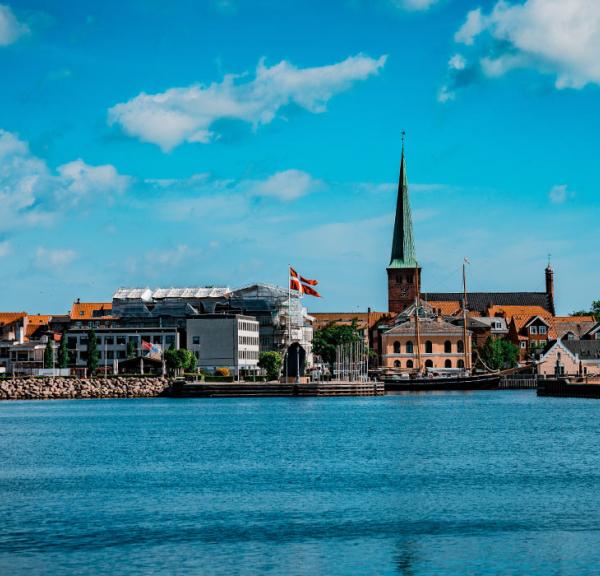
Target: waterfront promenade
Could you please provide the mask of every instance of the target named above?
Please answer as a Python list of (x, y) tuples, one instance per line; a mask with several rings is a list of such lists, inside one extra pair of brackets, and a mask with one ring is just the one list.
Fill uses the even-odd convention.
[(555, 574), (579, 576), (595, 574), (600, 561), (596, 530), (600, 509), (597, 488), (600, 453), (596, 403), (578, 399), (538, 398), (532, 390), (496, 392), (409, 394), (371, 398), (292, 399), (288, 398), (190, 400), (170, 398), (0, 403), (0, 517), (0, 573), (18, 576), (27, 574), (136, 575), (140, 574), (283, 575), (411, 574), (417, 575)]

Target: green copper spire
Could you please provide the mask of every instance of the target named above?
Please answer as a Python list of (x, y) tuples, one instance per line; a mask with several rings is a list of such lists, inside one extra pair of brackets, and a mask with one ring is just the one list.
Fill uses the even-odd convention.
[(402, 152), (395, 221), (391, 257), (388, 268), (415, 268), (417, 265), (414, 243), (412, 221), (408, 191), (408, 184), (404, 148), (404, 138), (405, 134), (403, 130), (402, 137)]

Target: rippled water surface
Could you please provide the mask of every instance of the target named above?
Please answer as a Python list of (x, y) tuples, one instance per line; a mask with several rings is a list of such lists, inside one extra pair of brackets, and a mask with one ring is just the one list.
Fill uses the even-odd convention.
[(549, 574), (572, 575), (600, 573), (600, 402), (591, 400), (538, 398), (530, 391), (405, 395), (376, 398), (268, 399), (161, 399), (0, 402), (0, 574), (406, 574)]

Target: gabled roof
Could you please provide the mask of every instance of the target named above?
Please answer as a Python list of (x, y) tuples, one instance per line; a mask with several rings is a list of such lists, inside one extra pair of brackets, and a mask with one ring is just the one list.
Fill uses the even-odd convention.
[[(419, 320), (419, 332), (421, 337), (431, 336), (456, 335), (463, 335), (463, 328), (442, 320), (426, 318)], [(412, 336), (416, 334), (416, 330), (414, 317), (411, 317), (410, 319), (395, 326), (384, 333), (387, 335), (395, 335)], [(469, 329), (466, 334), (470, 334)]]
[(575, 338), (580, 339), (592, 331), (597, 324), (595, 321), (579, 321), (578, 318), (586, 318), (584, 317), (568, 317), (575, 319), (572, 321), (565, 321), (562, 319), (554, 318), (554, 325), (556, 332), (558, 338), (563, 338), (571, 332)]
[(563, 340), (562, 342), (566, 348), (568, 348), (573, 354), (577, 354), (581, 360), (600, 360), (600, 340)]
[[(551, 304), (549, 296), (544, 292), (469, 292), (467, 295), (467, 305), (468, 309), (478, 311), (484, 314), (490, 307), (497, 306), (503, 307), (510, 306), (537, 306), (543, 308), (549, 315), (551, 312)], [(421, 296), (429, 301), (462, 301), (463, 294), (459, 292), (450, 292), (448, 293), (423, 293)]]
[(549, 327), (551, 326), (550, 321), (542, 316), (538, 315), (535, 315), (528, 320), (524, 326), (524, 327), (528, 327), (532, 324), (537, 320), (541, 321), (543, 323), (547, 326)]
[(105, 318), (110, 318), (112, 310), (112, 302), (74, 302), (71, 309), (70, 316), (72, 320), (88, 320)]
[(27, 316), (27, 312), (0, 312), (0, 326), (10, 324)]

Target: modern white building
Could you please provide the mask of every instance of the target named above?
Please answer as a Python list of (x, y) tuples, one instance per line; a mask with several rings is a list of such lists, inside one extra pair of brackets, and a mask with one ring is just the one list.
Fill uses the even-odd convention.
[(187, 320), (186, 324), (187, 342), (187, 348), (195, 354), (198, 360), (198, 365), (201, 369), (212, 372), (221, 367), (229, 369), (231, 373), (237, 375), (241, 372), (246, 373), (254, 373), (258, 371), (258, 364), (260, 347), (259, 332), (259, 323), (254, 317), (236, 314), (205, 314)]

